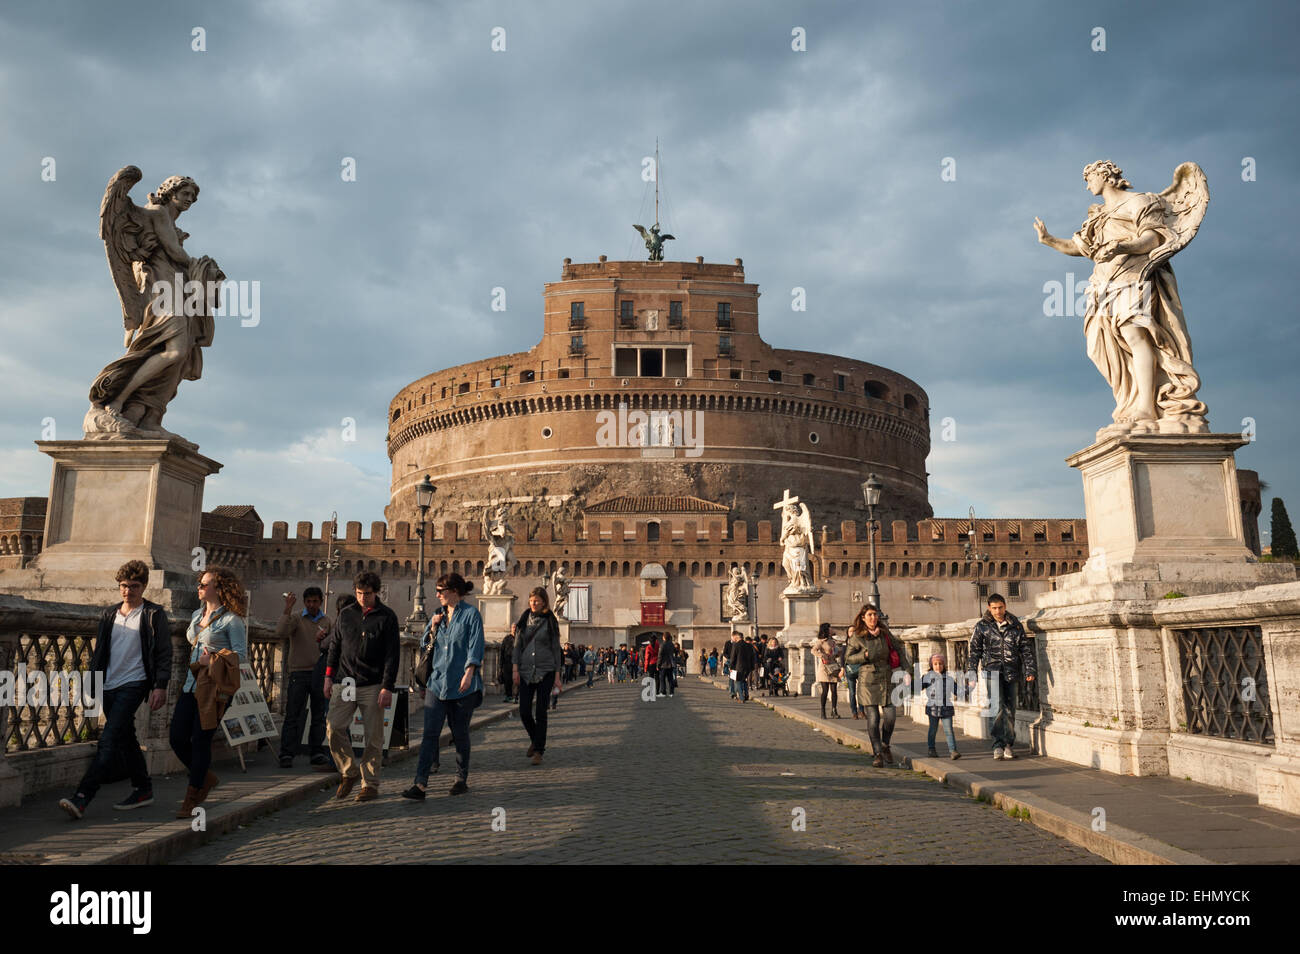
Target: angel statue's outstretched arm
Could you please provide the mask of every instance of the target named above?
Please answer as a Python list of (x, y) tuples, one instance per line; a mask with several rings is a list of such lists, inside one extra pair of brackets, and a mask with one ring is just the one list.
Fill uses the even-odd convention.
[(1084, 252), (1076, 246), (1074, 241), (1058, 238), (1047, 232), (1045, 225), (1040, 218), (1035, 217), (1034, 226), (1039, 242), (1067, 256), (1084, 257)]

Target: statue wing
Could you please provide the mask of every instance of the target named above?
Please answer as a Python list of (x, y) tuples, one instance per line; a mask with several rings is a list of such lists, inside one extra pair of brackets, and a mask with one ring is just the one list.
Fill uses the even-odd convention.
[(1172, 237), (1149, 254), (1149, 260), (1142, 272), (1145, 277), (1192, 241), (1204, 217), (1209, 200), (1208, 182), (1203, 171), (1195, 162), (1184, 162), (1175, 169), (1173, 183), (1159, 195), (1166, 207), (1165, 224)]
[(132, 264), (144, 258), (138, 242), (142, 232), (141, 211), (130, 198), (129, 191), (143, 177), (140, 168), (128, 165), (119, 170), (108, 183), (100, 208), (100, 236), (104, 243), (110, 271), (122, 305), (124, 328), (130, 333), (142, 324), (149, 297), (141, 288)]
[(643, 226), (634, 224), (633, 226), (645, 241), (649, 242), (651, 238)]
[(661, 234), (660, 237), (661, 241), (675, 240), (675, 236), (671, 234)]

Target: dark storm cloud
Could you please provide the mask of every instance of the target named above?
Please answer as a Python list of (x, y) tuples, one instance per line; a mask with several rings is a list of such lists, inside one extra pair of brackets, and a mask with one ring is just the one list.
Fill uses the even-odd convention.
[[(200, 382), (185, 384), (166, 421), (226, 465), (206, 503), (255, 502), (266, 519), (375, 519), (387, 499), (386, 402), (406, 382), (451, 364), (531, 347), (539, 337), (542, 282), (558, 280), (560, 261), (641, 256), (631, 225), (654, 217), (640, 163), (660, 137), (670, 258), (744, 259), (749, 280), (760, 283), (762, 333), (773, 344), (872, 360), (911, 376), (929, 393), (935, 430), (930, 466), (936, 512), (1067, 516), (1081, 511), (1078, 477), (1060, 462), (1109, 420), (1110, 392), (1084, 355), (1080, 319), (1044, 317), (1042, 283), (1089, 270), (1036, 244), (1030, 223), (1039, 214), (1056, 235), (1070, 235), (1087, 214), (1082, 165), (1113, 157), (1139, 190), (1161, 191), (1179, 162), (1197, 160), (1208, 173), (1213, 201), (1200, 236), (1174, 260), (1214, 427), (1231, 432), (1254, 416), (1260, 441), (1238, 454), (1283, 496), (1297, 496), (1292, 464), (1300, 430), (1287, 403), (1273, 397), (1298, 355), (1290, 281), (1297, 205), (1294, 123), (1296, 13), (1286, 4), (813, 4), (297, 4), (41, 4), (0, 13), (0, 198), (8, 214), (0, 242), (1, 374), (21, 382), (0, 425), (0, 495), (45, 493), (49, 466), (30, 446), (50, 417), (65, 437), (78, 432), (88, 382), (116, 349), (121, 329), (94, 217), (107, 178), (127, 162), (145, 171), (136, 199), (173, 171), (195, 176), (204, 191), (182, 224), (231, 277), (262, 283), (260, 326), (221, 325)], [(57, 158), (57, 182), (40, 181), (41, 157)], [(1242, 157), (1258, 160), (1258, 182), (1241, 181)], [(340, 180), (342, 157), (357, 159), (357, 182)], [(808, 312), (790, 311), (793, 288), (807, 289)], [(189, 49), (194, 26), (206, 29), (207, 53)], [(495, 26), (506, 28), (507, 52), (489, 50)], [(790, 50), (793, 28), (807, 30), (807, 53)], [(1107, 52), (1089, 49), (1095, 26), (1106, 28)], [(956, 182), (939, 180), (944, 157), (956, 159)], [(489, 309), (496, 286), (507, 289), (507, 311)], [(957, 440), (940, 441), (940, 421), (953, 417)], [(343, 419), (357, 420), (357, 441), (341, 440)]]

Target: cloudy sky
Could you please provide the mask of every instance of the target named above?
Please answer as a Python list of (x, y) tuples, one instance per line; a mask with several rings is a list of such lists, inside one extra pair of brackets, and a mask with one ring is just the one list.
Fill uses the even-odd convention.
[[(381, 520), (390, 476), (384, 446), (386, 402), (408, 381), (449, 365), (530, 347), (540, 338), (543, 282), (558, 280), (561, 262), (644, 256), (631, 224), (654, 218), (641, 163), (660, 141), (670, 259), (744, 260), (748, 279), (761, 285), (761, 333), (774, 346), (824, 351), (879, 363), (918, 380), (932, 401), (931, 497), (937, 515), (1081, 516), (1080, 477), (1062, 462), (1108, 423), (1114, 400), (1085, 353), (1081, 318), (1044, 316), (1044, 282), (1085, 281), (1091, 265), (1036, 244), (1033, 217), (1067, 238), (1087, 214), (1082, 165), (1111, 157), (1140, 191), (1162, 191), (1183, 160), (1201, 164), (1213, 197), (1199, 236), (1174, 261), (1213, 429), (1232, 433), (1252, 418), (1257, 440), (1238, 454), (1239, 466), (1257, 469), (1273, 492), (1300, 507), (1294, 374), (1300, 351), (1294, 300), (1300, 196), (1296, 125), (1298, 8), (1293, 3), (1061, 3), (483, 2), (73, 3), (54, 0), (0, 11), (0, 332), (0, 496), (45, 495), (51, 467), (33, 440), (79, 437), (89, 381), (121, 350), (121, 317), (97, 232), (97, 207), (109, 177), (127, 163), (144, 170), (136, 201), (171, 173), (194, 176), (203, 193), (182, 221), (191, 254), (212, 254), (230, 278), (260, 282), (260, 323), (220, 322), (200, 381), (184, 383), (164, 422), (226, 466), (208, 485), (205, 504), (253, 503), (265, 520)], [(792, 288), (807, 289), (807, 313), (790, 310)], [(490, 309), (496, 286), (507, 289), (507, 311)], [(955, 180), (940, 179), (945, 158), (955, 159)], [(355, 159), (356, 181), (341, 176), (345, 158)], [(807, 50), (791, 49), (801, 27)]]

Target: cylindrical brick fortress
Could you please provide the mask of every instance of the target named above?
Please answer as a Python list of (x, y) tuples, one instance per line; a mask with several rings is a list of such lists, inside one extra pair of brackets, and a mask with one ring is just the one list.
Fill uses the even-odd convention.
[(438, 487), (430, 519), (466, 519), (487, 503), (506, 502), (521, 519), (576, 519), (588, 506), (625, 495), (693, 496), (727, 505), (733, 519), (780, 521), (772, 506), (786, 488), (809, 504), (816, 525), (864, 518), (860, 484), (873, 470), (886, 485), (880, 518), (914, 520), (931, 516), (925, 462), (930, 447), (928, 395), (914, 381), (878, 365), (828, 354), (772, 348), (758, 336), (757, 285), (746, 283), (742, 265), (666, 262), (605, 262), (573, 265), (566, 259), (561, 281), (545, 285), (544, 337), (534, 348), (433, 372), (402, 389), (389, 405), (388, 449), (393, 471), (388, 519), (408, 520), (416, 513), (413, 487), (427, 472)]

